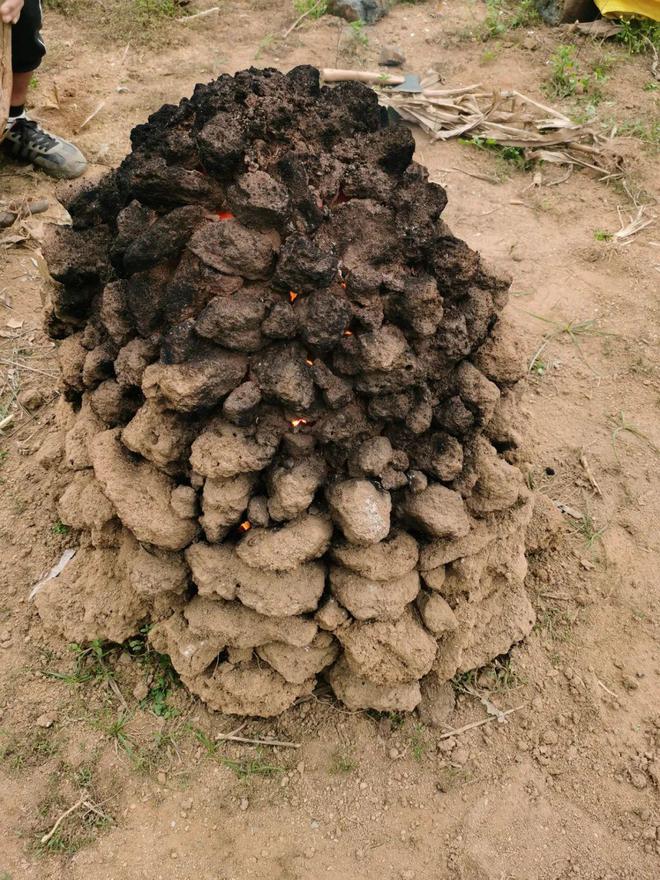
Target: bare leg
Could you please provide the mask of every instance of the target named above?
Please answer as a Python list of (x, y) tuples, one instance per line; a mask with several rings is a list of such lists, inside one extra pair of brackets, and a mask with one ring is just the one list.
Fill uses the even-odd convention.
[(13, 73), (13, 85), (11, 99), (11, 106), (22, 106), (26, 101), (28, 88), (32, 76), (32, 72), (28, 72), (24, 73)]

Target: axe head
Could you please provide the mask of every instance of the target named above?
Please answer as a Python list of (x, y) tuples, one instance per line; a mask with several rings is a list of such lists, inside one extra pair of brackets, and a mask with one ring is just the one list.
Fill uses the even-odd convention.
[(397, 92), (416, 93), (421, 93), (422, 89), (419, 75), (415, 74), (405, 74), (405, 81), (391, 90)]

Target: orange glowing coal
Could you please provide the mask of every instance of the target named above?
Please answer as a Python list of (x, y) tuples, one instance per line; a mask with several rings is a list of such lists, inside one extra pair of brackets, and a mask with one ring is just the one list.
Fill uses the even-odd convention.
[(305, 362), (308, 366), (313, 366), (313, 361), (310, 359), (306, 359)]
[(289, 298), (291, 303), (292, 303), (298, 298), (298, 294), (292, 291), (289, 291)]
[(291, 421), (291, 425), (295, 428), (301, 425), (305, 425), (307, 424), (307, 420), (303, 418), (297, 418), (299, 419), (294, 419)]
[(252, 528), (251, 522), (246, 520), (247, 521), (242, 522), (239, 527), (239, 531), (246, 532)]
[(235, 215), (233, 213), (226, 211), (218, 211), (216, 213), (219, 220), (222, 221), (233, 219)]
[(349, 337), (353, 335), (352, 331), (346, 329), (343, 334), (345, 337)]

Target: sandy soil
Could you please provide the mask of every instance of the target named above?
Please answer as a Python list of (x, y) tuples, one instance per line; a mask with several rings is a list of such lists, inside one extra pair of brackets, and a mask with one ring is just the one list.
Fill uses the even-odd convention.
[[(0, 244), (0, 403), (15, 415), (0, 442), (0, 878), (175, 880), (309, 880), (346, 878), (412, 880), (651, 880), (660, 874), (660, 708), (658, 482), (660, 439), (658, 353), (658, 225), (648, 226), (625, 247), (596, 239), (594, 231), (619, 229), (618, 211), (636, 213), (625, 190), (578, 173), (554, 186), (562, 169), (542, 170), (542, 184), (486, 152), (456, 143), (435, 145), (417, 131), (418, 157), (449, 190), (446, 219), (456, 234), (514, 274), (513, 295), (508, 308), (533, 357), (547, 333), (554, 333), (522, 392), (531, 482), (584, 518), (568, 516), (559, 546), (532, 561), (528, 585), (539, 617), (533, 636), (471, 682), (502, 709), (521, 707), (504, 724), (493, 722), (449, 738), (408, 718), (350, 714), (321, 694), (273, 722), (249, 721), (241, 736), (275, 736), (300, 748), (258, 748), (214, 740), (237, 727), (237, 720), (209, 713), (174, 686), (141, 644), (94, 658), (46, 636), (27, 597), (32, 586), (76, 540), (58, 524), (55, 500), (62, 482), (52, 444), (57, 387), (54, 347), (41, 331), (39, 225), (62, 217), (57, 208), (31, 223), (30, 241)], [(485, 14), (483, 4), (471, 2), (404, 4), (367, 32), (368, 46), (359, 45), (335, 18), (311, 22), (283, 41), (278, 36), (294, 20), (287, 2), (227, 0), (218, 16), (164, 28), (155, 38), (113, 41), (102, 3), (83, 22), (51, 12), (45, 29), (51, 50), (32, 96), (36, 113), (53, 129), (76, 138), (100, 171), (122, 159), (132, 125), (213, 75), (254, 65), (374, 66), (381, 44), (395, 42), (406, 51), (410, 70), (435, 66), (448, 84), (484, 83), (520, 89), (543, 101), (550, 57), (559, 41), (574, 40), (585, 72), (611, 55), (598, 113), (604, 118), (651, 124), (659, 111), (646, 59), (546, 29), (511, 31), (487, 44), (471, 37)], [(653, 212), (658, 181), (657, 157), (635, 137), (624, 140), (630, 191)], [(51, 195), (53, 186), (41, 175), (0, 166), (2, 195)], [(463, 694), (450, 724), (455, 728), (488, 717), (479, 699)], [(45, 845), (39, 842), (64, 812), (77, 804)], [(584, 109), (588, 95), (565, 101), (567, 110)], [(494, 184), (455, 169), (498, 178)]]

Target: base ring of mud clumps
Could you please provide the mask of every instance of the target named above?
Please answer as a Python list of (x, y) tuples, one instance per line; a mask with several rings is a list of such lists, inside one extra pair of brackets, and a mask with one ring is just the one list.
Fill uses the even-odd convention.
[(117, 170), (95, 184), (64, 196), (73, 226), (56, 229), (46, 251), (55, 286), (47, 310), (48, 331), (57, 339), (65, 395), (59, 412), (69, 484), (59, 502), (60, 520), (81, 532), (81, 548), (72, 562), (36, 598), (42, 619), (71, 639), (125, 640), (147, 622), (155, 649), (169, 654), (185, 685), (213, 708), (231, 714), (275, 715), (312, 690), (321, 675), (348, 707), (410, 711), (458, 672), (485, 664), (531, 631), (533, 612), (524, 590), (526, 529), (534, 502), (517, 467), (514, 387), (525, 368), (499, 317), (510, 282), (496, 275), (440, 220), (447, 196), (412, 159), (414, 142), (405, 126), (389, 126), (373, 92), (355, 83), (320, 89), (317, 70), (302, 66), (288, 73), (251, 70), (198, 87), (191, 99), (165, 106), (132, 132), (132, 151)]

